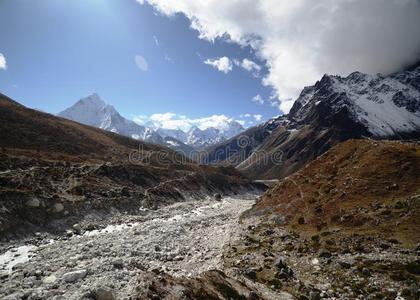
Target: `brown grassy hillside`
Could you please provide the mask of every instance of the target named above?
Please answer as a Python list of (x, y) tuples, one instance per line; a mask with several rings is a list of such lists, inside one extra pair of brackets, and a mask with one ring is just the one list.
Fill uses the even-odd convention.
[(337, 228), (352, 232), (362, 232), (389, 236), (394, 236), (407, 242), (414, 243), (420, 241), (420, 184), (420, 146), (395, 142), (381, 142), (366, 140), (350, 140), (336, 146), (295, 174), (284, 179), (263, 196), (254, 208), (254, 212), (268, 210), (274, 214), (284, 216), (286, 224), (299, 231), (317, 232), (326, 229), (330, 230)]

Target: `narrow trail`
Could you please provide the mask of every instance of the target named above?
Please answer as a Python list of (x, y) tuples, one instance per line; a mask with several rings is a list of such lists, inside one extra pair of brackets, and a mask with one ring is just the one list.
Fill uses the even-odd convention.
[(186, 180), (188, 176), (192, 176), (196, 173), (194, 172), (187, 172), (189, 173), (179, 178), (172, 179), (160, 182), (160, 183), (155, 186), (148, 188), (145, 190), (144, 195), (145, 197), (149, 197), (149, 192), (153, 190), (157, 189), (167, 184), (180, 181), (181, 182)]
[[(255, 194), (236, 198), (225, 198), (219, 202), (208, 199), (201, 201), (184, 202), (165, 207), (155, 211), (148, 211), (142, 220), (134, 223), (127, 222), (131, 216), (121, 215), (121, 225), (111, 225), (104, 229), (90, 231), (80, 235), (75, 235), (66, 240), (56, 240), (38, 247), (17, 245), (5, 253), (0, 253), (0, 298), (12, 295), (19, 296), (31, 293), (49, 299), (79, 299), (87, 289), (99, 285), (112, 286), (119, 300), (132, 294), (142, 273), (163, 271), (175, 276), (195, 276), (204, 271), (221, 267), (222, 249), (239, 235), (238, 219), (241, 214), (255, 203)], [(67, 273), (77, 271), (80, 277), (73, 281)]]

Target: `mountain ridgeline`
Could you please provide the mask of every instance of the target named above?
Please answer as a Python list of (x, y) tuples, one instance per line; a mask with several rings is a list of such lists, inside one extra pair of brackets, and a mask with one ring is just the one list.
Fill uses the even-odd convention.
[(96, 127), (126, 136), (134, 139), (165, 146), (180, 152), (188, 156), (194, 150), (198, 150), (216, 144), (220, 143), (238, 134), (244, 130), (243, 126), (235, 121), (227, 121), (222, 128), (217, 128), (211, 127), (204, 129), (194, 126), (186, 132), (179, 129), (170, 129), (158, 127), (160, 125), (150, 121), (143, 126), (136, 123), (121, 116), (114, 107), (106, 103), (97, 94), (93, 94), (78, 101), (74, 105), (59, 113), (58, 116), (84, 124)]
[[(207, 162), (216, 164), (234, 165), (241, 171), (252, 178), (259, 179), (270, 179), (286, 177), (303, 167), (309, 162), (335, 145), (346, 140), (354, 138), (391, 139), (414, 139), (420, 137), (420, 65), (408, 70), (387, 76), (379, 75), (369, 75), (358, 72), (353, 73), (346, 77), (325, 75), (322, 79), (312, 86), (304, 88), (289, 113), (252, 128), (225, 142), (208, 148)], [(271, 157), (278, 157), (274, 162)]]

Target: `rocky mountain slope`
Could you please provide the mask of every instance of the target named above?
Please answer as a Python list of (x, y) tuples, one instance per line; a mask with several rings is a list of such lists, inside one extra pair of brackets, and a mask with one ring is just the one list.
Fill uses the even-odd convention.
[[(253, 128), (222, 144), (209, 148), (208, 161), (213, 163), (234, 164), (240, 170), (254, 178), (281, 178), (289, 175), (303, 167), (304, 165), (340, 142), (353, 138), (369, 137), (377, 139), (391, 138), (396, 139), (408, 139), (420, 137), (420, 65), (408, 70), (388, 76), (376, 75), (368, 75), (356, 72), (345, 78), (326, 75), (313, 86), (304, 88), (300, 96), (296, 101), (289, 114), (277, 118), (257, 127)], [(263, 161), (261, 157), (269, 161)]]
[[(105, 214), (110, 213), (114, 208), (126, 211), (135, 211), (143, 207), (153, 208), (185, 199), (201, 197), (215, 193), (238, 193), (263, 187), (252, 183), (232, 168), (216, 168), (197, 165), (187, 158), (170, 149), (138, 141), (113, 133), (26, 108), (3, 95), (0, 95), (0, 205), (0, 233), (8, 232), (16, 226), (25, 225), (24, 229), (33, 226), (46, 226), (56, 219), (73, 222), (91, 211), (100, 211)], [(55, 224), (51, 229), (61, 228)]]
[(219, 129), (211, 127), (203, 130), (195, 126), (191, 128), (187, 133), (179, 129), (168, 129), (159, 127), (159, 124), (155, 122), (149, 122), (144, 126), (138, 124), (121, 116), (114, 107), (105, 103), (97, 94), (93, 94), (78, 101), (74, 105), (59, 113), (58, 116), (84, 124), (92, 126), (123, 135), (131, 138), (156, 144), (166, 146), (184, 154), (187, 155), (194, 149), (199, 149), (222, 142), (238, 134), (244, 130), (243, 126), (234, 120), (227, 123), (223, 127)]
[(334, 147), (299, 171), (281, 181), (265, 193), (242, 218), (243, 227), (247, 228), (239, 242), (234, 243), (229, 251), (225, 254), (227, 269), (232, 268), (230, 274), (243, 275), (256, 282), (262, 283), (276, 290), (287, 291), (299, 299), (398, 299), (417, 299), (420, 295), (420, 235), (418, 231), (420, 216), (420, 150), (419, 144), (365, 140), (349, 140)]

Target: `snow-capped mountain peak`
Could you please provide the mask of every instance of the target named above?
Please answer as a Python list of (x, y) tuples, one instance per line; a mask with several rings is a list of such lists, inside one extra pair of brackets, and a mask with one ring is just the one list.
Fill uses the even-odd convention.
[(289, 120), (302, 123), (315, 116), (316, 106), (321, 105), (330, 110), (335, 114), (345, 109), (352, 120), (366, 128), (369, 135), (380, 137), (390, 137), (412, 132), (418, 132), (420, 128), (420, 66), (412, 70), (401, 72), (387, 76), (379, 74), (374, 75), (355, 72), (346, 77), (326, 75), (313, 86), (304, 89), (291, 110), (289, 116)]
[(178, 150), (181, 147), (190, 151), (186, 146), (190, 146), (194, 148), (202, 148), (219, 143), (236, 135), (244, 130), (241, 124), (235, 121), (231, 121), (227, 122), (218, 128), (210, 127), (204, 129), (194, 126), (187, 132), (180, 129), (173, 129), (161, 128), (158, 123), (150, 122), (144, 126), (136, 123), (121, 116), (113, 106), (108, 104), (97, 94), (93, 94), (77, 101), (74, 105), (59, 113), (59, 116), (78, 122), (130, 137), (134, 139), (165, 145)]
[(124, 118), (119, 114), (113, 106), (108, 104), (100, 98), (100, 96), (96, 94), (91, 95), (81, 99), (72, 106), (57, 115), (77, 122), (96, 127), (109, 131), (130, 137), (135, 139), (142, 140), (153, 143), (162, 144), (163, 140), (161, 136), (152, 130), (143, 126), (139, 125), (132, 121)]

